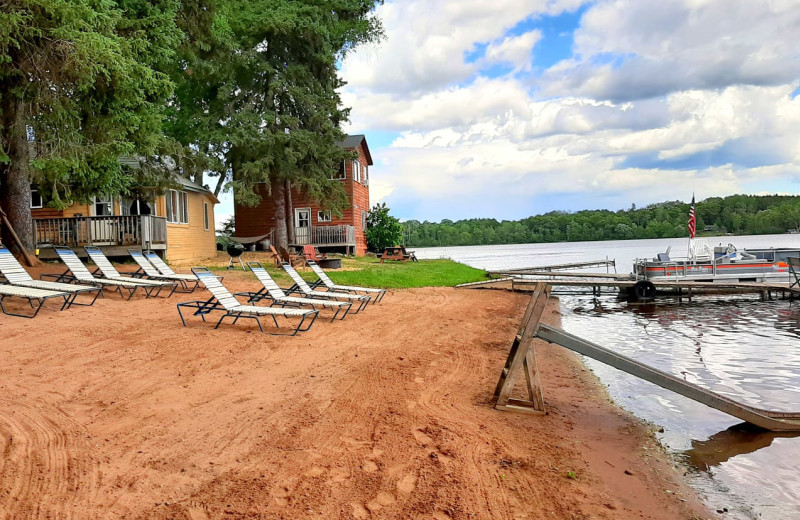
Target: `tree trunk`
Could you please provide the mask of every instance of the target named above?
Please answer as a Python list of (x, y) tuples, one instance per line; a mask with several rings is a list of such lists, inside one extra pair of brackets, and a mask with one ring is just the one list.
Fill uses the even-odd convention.
[[(32, 253), (35, 248), (32, 219), (30, 207), (31, 203), (31, 182), (29, 168), (30, 155), (25, 121), (23, 104), (21, 100), (13, 96), (3, 96), (0, 106), (2, 113), (0, 120), (3, 150), (8, 154), (9, 162), (0, 165), (0, 203), (24, 248)], [(8, 229), (3, 225), (2, 236), (3, 242), (15, 252), (21, 254)]]
[(287, 179), (285, 182), (286, 218), (287, 224), (287, 234), (289, 243), (296, 244), (296, 231), (293, 220), (293, 208), (291, 194), (291, 182)]
[(271, 183), (271, 188), (275, 214), (275, 232), (274, 239), (277, 247), (288, 249), (288, 240), (286, 214), (285, 187), (283, 180), (273, 180)]

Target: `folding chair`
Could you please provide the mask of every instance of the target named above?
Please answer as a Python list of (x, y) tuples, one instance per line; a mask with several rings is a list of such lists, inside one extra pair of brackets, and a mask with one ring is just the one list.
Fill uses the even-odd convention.
[[(101, 287), (35, 280), (30, 275), (5, 246), (0, 245), (0, 272), (10, 285), (22, 287), (26, 287), (53, 291), (70, 294), (68, 307), (73, 305), (84, 306), (91, 306), (102, 293)], [(91, 295), (91, 293), (95, 293), (89, 303), (76, 302), (78, 295), (85, 294)]]
[[(67, 268), (65, 272), (59, 275), (47, 274), (41, 275), (41, 278), (52, 278), (57, 282), (70, 282), (77, 281), (97, 286), (110, 287), (115, 287), (114, 291), (119, 292), (123, 299), (130, 300), (137, 289), (143, 289), (147, 298), (155, 296), (161, 291), (161, 287), (145, 284), (129, 279), (107, 279), (94, 277), (88, 269), (82, 262), (73, 250), (67, 247), (57, 246), (54, 249), (62, 261), (66, 264)], [(128, 293), (127, 299), (122, 289)], [(153, 294), (156, 289), (159, 290)]]
[[(234, 317), (233, 325), (240, 319), (254, 319), (263, 334), (264, 330), (259, 317), (264, 316), (270, 316), (275, 324), (276, 328), (281, 329), (275, 316), (292, 317), (299, 317), (301, 322), (289, 333), (269, 333), (272, 335), (293, 336), (300, 332), (306, 331), (312, 326), (318, 315), (319, 310), (287, 309), (283, 308), (263, 307), (241, 304), (236, 298), (221, 282), (218, 278), (206, 268), (192, 268), (192, 270), (202, 284), (213, 294), (209, 299), (204, 301), (200, 300), (185, 302), (176, 305), (183, 325), (186, 326), (186, 322), (182, 313), (183, 309), (195, 309), (193, 315), (200, 316), (205, 323), (205, 315), (215, 311), (224, 311), (223, 315), (216, 324), (215, 329), (217, 329), (226, 317)], [(311, 321), (303, 328), (304, 324), (309, 317)]]
[(128, 252), (134, 260), (139, 266), (140, 269), (130, 275), (138, 278), (144, 276), (150, 279), (174, 282), (179, 283), (182, 290), (175, 292), (186, 293), (192, 293), (198, 286), (199, 282), (196, 276), (189, 274), (161, 274), (155, 267), (145, 256), (141, 250), (129, 249)]
[[(60, 310), (70, 307), (70, 299), (73, 295), (69, 293), (40, 289), (0, 284), (0, 311), (7, 315), (32, 319), (39, 313), (46, 300), (54, 298), (63, 298), (64, 302)], [(25, 314), (12, 312), (7, 309), (5, 305), (5, 298), (13, 297), (26, 299), (31, 308), (34, 309), (33, 314)], [(34, 300), (39, 304), (34, 306)]]
[(352, 306), (352, 302), (345, 302), (332, 300), (328, 300), (287, 296), (265, 269), (259, 262), (248, 262), (248, 266), (253, 273), (262, 284), (263, 288), (256, 292), (248, 292), (236, 293), (237, 297), (239, 295), (248, 297), (248, 303), (255, 303), (267, 299), (273, 300), (270, 306), (293, 307), (299, 307), (305, 305), (309, 305), (314, 309), (318, 306), (325, 308), (331, 308), (337, 310), (331, 319), (332, 321), (336, 318), (343, 309), (344, 311), (340, 318), (343, 321)]
[(349, 293), (356, 293), (361, 292), (375, 295), (373, 304), (380, 302), (386, 294), (386, 290), (378, 288), (371, 288), (356, 286), (348, 286), (336, 285), (316, 262), (307, 259), (308, 264), (314, 273), (318, 276), (318, 280), (309, 285), (311, 289), (324, 285), (328, 291), (339, 291)]
[(328, 291), (329, 292), (313, 291), (301, 276), (296, 271), (292, 266), (285, 262), (281, 265), (287, 273), (292, 278), (294, 285), (287, 291), (289, 294), (296, 293), (303, 295), (310, 298), (329, 299), (336, 299), (347, 300), (353, 302), (359, 302), (359, 305), (353, 313), (355, 314), (359, 312), (369, 304), (371, 297), (367, 295), (361, 295)]

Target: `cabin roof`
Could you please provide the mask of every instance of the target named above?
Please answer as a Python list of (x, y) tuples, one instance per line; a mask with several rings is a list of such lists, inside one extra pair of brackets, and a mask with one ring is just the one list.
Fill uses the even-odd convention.
[[(211, 197), (214, 203), (219, 203), (218, 199), (211, 190), (204, 186), (198, 184), (185, 177), (180, 175), (175, 172), (173, 175), (174, 180), (184, 188), (185, 190), (205, 194)], [(136, 157), (124, 156), (117, 159), (122, 164), (135, 169), (141, 168), (141, 160)]]
[(354, 135), (349, 135), (343, 140), (337, 143), (340, 147), (347, 149), (356, 149), (363, 141), (364, 152), (368, 162), (369, 167), (373, 165), (373, 161), (367, 144), (365, 135), (361, 134), (352, 134)]

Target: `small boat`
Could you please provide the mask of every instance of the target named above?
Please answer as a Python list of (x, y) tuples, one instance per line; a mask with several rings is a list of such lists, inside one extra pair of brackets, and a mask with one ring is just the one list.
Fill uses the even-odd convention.
[(726, 281), (787, 283), (791, 281), (787, 257), (800, 257), (800, 249), (783, 248), (749, 249), (738, 250), (732, 243), (725, 246), (721, 244), (711, 249), (705, 240), (691, 240), (688, 258), (671, 258), (669, 247), (665, 253), (659, 253), (654, 259), (637, 259), (634, 263), (634, 273), (637, 279), (654, 281), (671, 280), (682, 280), (704, 282)]

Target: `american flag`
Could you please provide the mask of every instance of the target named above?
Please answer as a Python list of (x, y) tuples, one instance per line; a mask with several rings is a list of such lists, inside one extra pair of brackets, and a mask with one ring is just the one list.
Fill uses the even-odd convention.
[(695, 237), (696, 229), (696, 222), (695, 201), (695, 197), (693, 193), (693, 196), (690, 207), (689, 212), (688, 230), (692, 239)]

